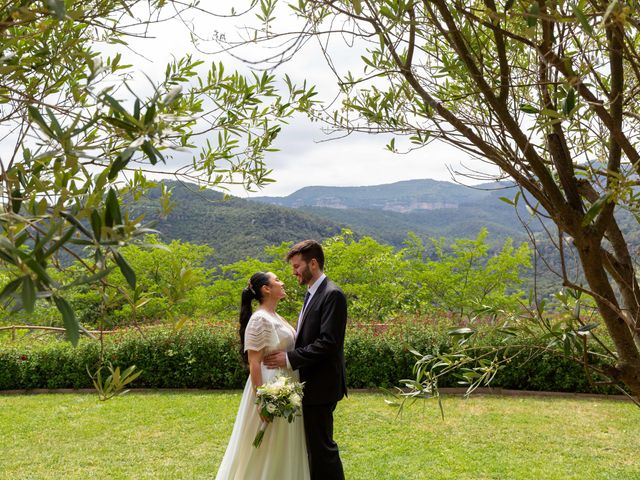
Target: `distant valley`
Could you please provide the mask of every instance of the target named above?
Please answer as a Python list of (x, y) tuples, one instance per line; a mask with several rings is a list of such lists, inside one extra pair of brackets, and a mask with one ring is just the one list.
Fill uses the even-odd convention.
[[(164, 182), (172, 191), (173, 210), (165, 219), (158, 216), (160, 189), (153, 189), (149, 195), (132, 207), (135, 214), (145, 213), (147, 221), (153, 221), (164, 241), (178, 240), (211, 246), (215, 253), (209, 260), (209, 267), (231, 263), (248, 257), (263, 258), (266, 246), (312, 238), (322, 240), (336, 235), (348, 227), (356, 237), (369, 236), (380, 242), (402, 249), (410, 231), (423, 239), (444, 238), (448, 243), (460, 238), (475, 238), (483, 227), (489, 230), (488, 240), (494, 248), (500, 248), (509, 236), (517, 244), (530, 241), (518, 215), (525, 221), (532, 219), (521, 204), (517, 210), (499, 197), (512, 199), (517, 191), (508, 184), (493, 183), (471, 187), (431, 180), (414, 180), (370, 187), (306, 187), (286, 197), (256, 197), (249, 199), (226, 197), (221, 193), (174, 181)], [(547, 267), (560, 271), (557, 253), (538, 222), (534, 221), (529, 226), (538, 239), (538, 248), (544, 253), (545, 262), (538, 257), (537, 280), (538, 293), (548, 295), (559, 290), (561, 281)], [(632, 241), (638, 240), (638, 231), (629, 235)], [(533, 286), (532, 276), (527, 282)]]
[(214, 263), (223, 264), (251, 256), (260, 256), (265, 246), (309, 238), (323, 239), (336, 235), (344, 228), (350, 228), (356, 236), (368, 235), (381, 242), (401, 248), (409, 230), (424, 238), (474, 238), (482, 227), (489, 229), (491, 242), (501, 244), (507, 236), (525, 242), (524, 232), (515, 214), (513, 207), (499, 200), (500, 196), (513, 197), (515, 191), (506, 185), (488, 184), (470, 188), (452, 183), (429, 180), (414, 180), (386, 185), (366, 187), (306, 187), (286, 197), (225, 198), (219, 191), (199, 190), (197, 186), (175, 182), (165, 182), (172, 191), (174, 207), (166, 219), (157, 216), (159, 190), (155, 190), (144, 200), (136, 204), (134, 210), (157, 222), (156, 226), (165, 240), (175, 239), (212, 246), (215, 250)]
[(500, 200), (500, 196), (510, 198), (516, 194), (510, 184), (489, 183), (472, 187), (446, 182), (426, 179), (406, 181), (383, 185), (363, 187), (306, 187), (286, 197), (257, 197), (253, 199), (261, 202), (290, 207), (342, 224), (346, 224), (356, 232), (399, 247), (406, 238), (408, 230), (422, 237), (474, 238), (482, 227), (488, 228), (491, 242), (501, 243), (507, 236), (523, 241), (527, 238), (512, 206)]

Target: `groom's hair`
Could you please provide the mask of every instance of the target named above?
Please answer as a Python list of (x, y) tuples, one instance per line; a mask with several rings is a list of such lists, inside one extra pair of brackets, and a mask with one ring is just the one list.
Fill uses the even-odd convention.
[(324, 255), (322, 247), (317, 241), (309, 239), (300, 242), (291, 247), (286, 257), (287, 263), (294, 255), (300, 254), (306, 263), (309, 263), (314, 258), (317, 260), (320, 270), (324, 270)]

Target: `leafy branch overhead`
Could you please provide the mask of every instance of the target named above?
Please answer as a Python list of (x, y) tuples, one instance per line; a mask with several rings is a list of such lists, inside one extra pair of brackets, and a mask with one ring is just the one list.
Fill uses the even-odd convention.
[[(296, 85), (286, 78), (284, 91), (276, 90), (276, 78), (268, 73), (244, 75), (237, 72), (226, 72), (221, 62), (208, 65), (190, 55), (170, 62), (161, 78), (150, 79), (143, 96), (130, 80), (136, 72), (135, 66), (124, 64), (120, 53), (107, 57), (99, 51), (100, 42), (125, 46), (130, 36), (140, 36), (136, 25), (163, 21), (193, 7), (182, 2), (125, 0), (91, 0), (84, 2), (26, 0), (6, 3), (0, 7), (0, 104), (3, 147), (0, 159), (0, 185), (2, 196), (0, 258), (11, 279), (0, 293), (0, 301), (31, 312), (38, 298), (52, 302), (63, 315), (69, 339), (76, 343), (81, 328), (64, 297), (70, 285), (54, 280), (46, 273), (49, 266), (61, 267), (61, 253), (79, 259), (87, 272), (79, 282), (104, 282), (110, 257), (135, 290), (136, 274), (117, 249), (150, 231), (143, 217), (131, 218), (127, 207), (154, 184), (146, 178), (149, 173), (172, 176), (197, 183), (203, 187), (239, 183), (248, 188), (257, 188), (270, 181), (264, 153), (274, 150), (273, 144), (286, 120), (297, 111), (304, 111), (313, 104), (314, 89)], [(163, 206), (168, 206), (169, 191), (164, 190)], [(143, 5), (147, 9), (145, 18), (138, 17)]]
[[(638, 3), (633, 1), (537, 0), (439, 0), (420, 2), (405, 0), (304, 0), (280, 3), (280, 7), (293, 9), (302, 20), (300, 31), (289, 35), (277, 31), (272, 20), (269, 29), (255, 27), (259, 42), (284, 45), (281, 56), (273, 55), (265, 60), (277, 63), (292, 57), (303, 39), (319, 37), (329, 68), (338, 75), (342, 98), (317, 114), (335, 130), (383, 133), (395, 137), (386, 148), (399, 152), (420, 149), (437, 138), (499, 169), (497, 179), (510, 178), (522, 193), (521, 199), (539, 220), (552, 222), (556, 230), (546, 229), (563, 264), (556, 272), (561, 285), (591, 295), (616, 346), (617, 364), (609, 373), (613, 381), (624, 383), (637, 398), (640, 394), (640, 299), (635, 248), (619, 221), (620, 215), (630, 215), (640, 221), (640, 139), (640, 102), (637, 90), (640, 79)], [(584, 274), (584, 282), (568, 273), (569, 255), (574, 255)], [(341, 43), (362, 54), (359, 61), (349, 60), (339, 52)], [(278, 2), (270, 1), (272, 16), (278, 17)], [(471, 170), (474, 178), (483, 174)]]

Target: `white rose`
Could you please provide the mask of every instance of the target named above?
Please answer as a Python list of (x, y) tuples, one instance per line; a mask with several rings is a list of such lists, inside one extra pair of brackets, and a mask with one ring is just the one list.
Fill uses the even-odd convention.
[(269, 413), (273, 414), (276, 410), (276, 407), (272, 404), (267, 404), (266, 409)]
[(300, 407), (301, 405), (301, 397), (297, 394), (293, 394), (290, 398), (292, 405), (294, 405), (296, 407)]

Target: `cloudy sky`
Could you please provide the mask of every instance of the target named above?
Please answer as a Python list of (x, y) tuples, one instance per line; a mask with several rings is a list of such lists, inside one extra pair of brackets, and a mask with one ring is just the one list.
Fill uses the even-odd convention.
[[(313, 185), (346, 186), (376, 185), (403, 180), (427, 178), (452, 181), (450, 169), (463, 171), (465, 167), (487, 171), (487, 166), (444, 144), (435, 142), (420, 150), (404, 155), (394, 154), (384, 149), (390, 137), (362, 134), (354, 134), (345, 138), (331, 140), (319, 124), (300, 116), (294, 119), (283, 130), (276, 143), (279, 152), (268, 154), (267, 163), (276, 182), (253, 194), (236, 188), (230, 191), (239, 196), (265, 195), (276, 196), (287, 195), (303, 187)], [(185, 27), (177, 22), (159, 24), (150, 30), (151, 39), (132, 41), (132, 50), (125, 52), (126, 56), (134, 62), (137, 68), (152, 78), (162, 76), (167, 62), (174, 56), (190, 53), (208, 63), (222, 61), (227, 69), (236, 68), (247, 71), (247, 67), (225, 54), (213, 54), (217, 47), (213, 42), (199, 44), (207, 53), (197, 52), (189, 40)], [(287, 73), (297, 82), (307, 81), (317, 86), (322, 100), (329, 101), (336, 96), (335, 77), (327, 66), (316, 42), (311, 40), (295, 58), (275, 71), (276, 75)], [(241, 32), (244, 20), (235, 19), (229, 20), (203, 16), (186, 18), (203, 37), (224, 34), (227, 39), (235, 39)], [(337, 41), (332, 47), (336, 68), (345, 73), (359, 58), (360, 52)], [(281, 14), (274, 28), (295, 29), (295, 20), (285, 12)], [(261, 56), (255, 49), (244, 52), (245, 56)], [(144, 77), (139, 77), (139, 88), (144, 88)], [(460, 176), (458, 180), (464, 183), (474, 183)]]

